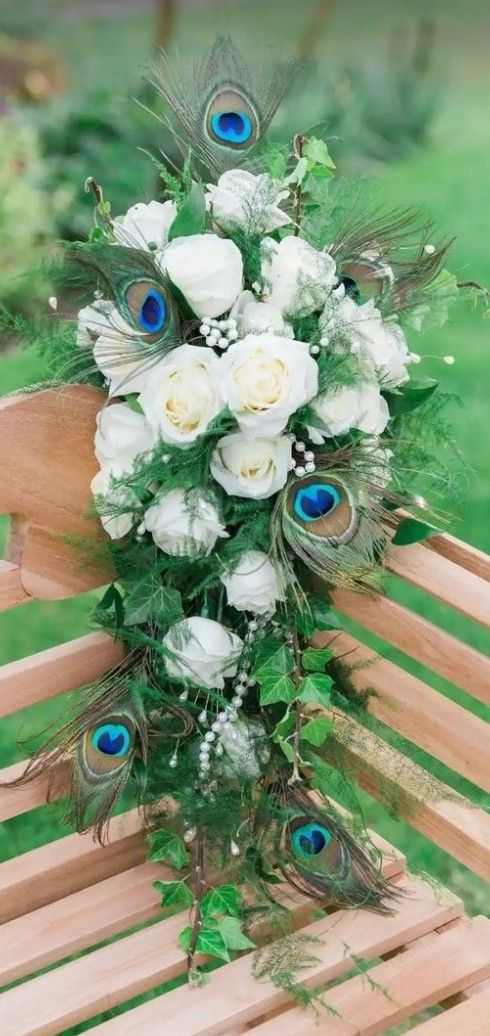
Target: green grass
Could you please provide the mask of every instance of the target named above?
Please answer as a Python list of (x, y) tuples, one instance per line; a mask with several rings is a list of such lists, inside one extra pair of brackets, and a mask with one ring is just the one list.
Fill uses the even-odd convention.
[[(490, 209), (488, 202), (490, 167), (486, 97), (488, 92), (487, 45), (490, 14), (486, 2), (437, 0), (430, 5), (430, 14), (439, 24), (436, 58), (442, 89), (440, 112), (431, 147), (402, 164), (381, 170), (376, 190), (392, 203), (417, 204), (434, 218), (439, 229), (457, 236), (450, 266), (464, 279), (474, 278), (490, 285)], [(464, 459), (466, 479), (457, 504), (458, 522), (454, 529), (458, 536), (483, 549), (490, 549), (488, 514), (488, 366), (490, 323), (478, 312), (459, 305), (449, 325), (420, 339), (413, 334), (412, 349), (439, 357), (452, 353), (457, 359), (453, 368), (431, 359), (425, 369), (439, 378), (444, 389), (460, 397), (462, 405), (453, 407), (453, 423)], [(102, 84), (127, 93), (151, 47), (151, 23), (145, 19), (124, 19), (117, 22), (90, 21), (69, 32), (64, 22), (50, 24), (47, 35), (62, 48), (70, 74), (70, 87), (75, 92)], [(231, 7), (186, 8), (178, 27), (178, 40), (184, 52), (210, 42), (216, 29), (228, 28), (251, 40), (267, 39), (290, 46), (301, 34), (310, 5), (263, 2)], [(427, 14), (427, 3), (417, 0), (406, 6), (383, 0), (344, 0), (336, 9), (326, 41), (319, 46), (321, 62), (342, 58), (351, 60), (368, 49), (377, 55), (383, 35), (393, 26)], [(0, 664), (71, 638), (87, 629), (89, 600), (34, 605), (0, 615)], [(406, 852), (412, 868), (429, 871), (464, 897), (473, 912), (484, 909), (484, 887), (468, 871), (371, 803), (366, 803), (366, 817)], [(3, 859), (60, 835), (61, 829), (56, 815), (50, 807), (0, 826), (0, 855)], [(396, 591), (400, 598), (483, 651), (489, 640), (479, 628), (406, 586)], [(30, 711), (27, 716), (9, 718), (2, 723), (0, 735), (0, 766), (21, 756), (15, 744), (18, 733), (36, 729), (55, 714), (58, 702)], [(9, 352), (0, 359), (0, 392), (5, 393), (40, 379), (43, 370), (33, 352)], [(454, 696), (453, 687), (429, 677), (435, 689)], [(321, 112), (321, 98), (311, 98), (312, 122)], [(448, 775), (455, 787), (463, 786), (454, 775)], [(111, 172), (108, 168), (106, 185), (109, 195)]]

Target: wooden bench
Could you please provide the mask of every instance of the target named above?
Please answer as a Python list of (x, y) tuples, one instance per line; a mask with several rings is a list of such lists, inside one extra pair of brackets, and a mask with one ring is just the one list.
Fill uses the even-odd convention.
[[(465, 918), (463, 904), (453, 895), (406, 873), (403, 856), (375, 834), (384, 855), (384, 869), (408, 890), (391, 917), (382, 917), (362, 911), (336, 911), (314, 921), (310, 906), (298, 896), (291, 902), (300, 927), (323, 940), (314, 950), (317, 962), (303, 977), (308, 986), (323, 986), (330, 1010), (317, 1016), (296, 1006), (278, 987), (253, 977), (250, 953), (213, 972), (210, 982), (197, 992), (184, 984), (185, 959), (175, 940), (183, 917), (162, 918), (152, 879), (165, 876), (166, 868), (145, 862), (145, 845), (135, 810), (112, 819), (109, 847), (102, 848), (88, 835), (71, 834), (0, 864), (0, 987), (0, 1036), (49, 1036), (112, 1010), (116, 1016), (94, 1025), (97, 1036), (231, 1036), (251, 1030), (259, 1036), (292, 1036), (384, 1033), (403, 1019), (410, 1019), (421, 1036), (487, 1034), (490, 1003), (490, 923), (485, 917)], [(108, 575), (80, 564), (74, 551), (61, 537), (86, 535), (90, 480), (95, 471), (92, 435), (102, 396), (86, 386), (5, 399), (0, 407), (0, 511), (12, 515), (5, 560), (0, 563), (0, 608), (4, 610), (30, 601), (63, 599), (100, 585)], [(332, 751), (372, 796), (383, 798), (391, 790), (409, 823), (481, 877), (489, 877), (490, 820), (485, 812), (431, 778), (426, 787), (420, 767), (348, 718), (337, 717)], [(368, 707), (382, 722), (473, 783), (489, 789), (485, 722), (391, 662), (378, 657), (356, 670), (356, 686), (378, 689)], [(490, 664), (483, 655), (389, 598), (335, 593), (336, 609), (484, 703), (490, 699)], [(490, 559), (451, 536), (443, 536), (406, 548), (393, 548), (386, 563), (392, 572), (479, 623), (488, 624)], [(99, 632), (77, 639), (0, 668), (0, 717), (67, 692), (101, 676), (120, 655), (120, 648)], [(31, 811), (45, 802), (43, 782), (18, 788), (0, 788), (0, 822)], [(362, 661), (373, 652), (344, 632), (335, 640), (338, 650)], [(446, 1010), (421, 1021), (420, 1012), (439, 1004)], [(17, 764), (3, 769), (0, 779), (14, 776), (22, 768)], [(353, 974), (353, 961), (363, 960), (368, 974)], [(133, 999), (156, 988), (153, 997), (134, 1007)], [(318, 642), (332, 639), (331, 633), (317, 636)]]

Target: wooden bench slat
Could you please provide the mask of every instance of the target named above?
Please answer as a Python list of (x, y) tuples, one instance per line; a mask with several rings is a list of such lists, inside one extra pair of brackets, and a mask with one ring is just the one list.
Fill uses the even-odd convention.
[[(480, 916), (444, 934), (438, 938), (436, 954), (432, 943), (412, 948), (369, 970), (367, 976), (359, 975), (325, 993), (325, 1002), (338, 1012), (340, 1017), (329, 1015), (325, 1028), (330, 1036), (351, 1036), (354, 1032), (362, 1036), (374, 1036), (386, 1032), (388, 1028), (456, 993), (467, 985), (478, 981), (490, 974), (490, 920)], [(296, 1008), (254, 1028), (257, 1036), (282, 1036), (289, 1032), (299, 1036), (317, 1036), (319, 1029), (318, 1020), (312, 1012)], [(467, 1036), (465, 1028), (459, 1032)]]
[(0, 930), (0, 985), (1, 987), (138, 925), (158, 915), (161, 909), (159, 895), (151, 883), (157, 879), (171, 879), (171, 872), (162, 865), (145, 863), (101, 881), (96, 884), (4, 924)]
[(482, 990), (466, 1001), (435, 1017), (414, 1027), (410, 1032), (418, 1036), (487, 1036), (489, 1027), (490, 1005), (490, 988)]
[(142, 863), (146, 857), (147, 849), (141, 830), (141, 818), (136, 809), (113, 818), (110, 823), (110, 843), (103, 847), (94, 841), (90, 833), (83, 835), (73, 834), (4, 862), (0, 866), (0, 922), (8, 921), (94, 884), (98, 881)]
[(490, 556), (477, 548), (447, 533), (442, 535), (431, 537), (424, 541), (425, 546), (470, 572), (490, 582)]
[(486, 580), (470, 572), (432, 550), (428, 550), (423, 544), (415, 544), (405, 547), (392, 547), (388, 550), (386, 558), (386, 567), (401, 578), (424, 590), (432, 596), (450, 605), (463, 614), (486, 626), (490, 626), (490, 587)]
[(57, 696), (95, 681), (121, 660), (124, 654), (123, 645), (103, 633), (95, 632), (0, 667), (0, 717), (6, 716), (31, 705)]
[(485, 880), (490, 880), (490, 816), (442, 783), (427, 775), (423, 769), (350, 718), (336, 715), (333, 737), (326, 742), (321, 753), (336, 766), (344, 766), (353, 773), (361, 786), (372, 796), (382, 802), (389, 798), (395, 803), (398, 814), (406, 819), (409, 824)]
[[(210, 1036), (214, 1034), (229, 1034), (242, 1023), (250, 1022), (288, 1002), (287, 994), (271, 984), (257, 981), (253, 974), (251, 954), (246, 955), (214, 973), (211, 982), (200, 989), (197, 997), (187, 986), (173, 990), (103, 1024), (94, 1030), (100, 1036), (133, 1036), (143, 1033), (147, 1036), (175, 1036), (176, 1026), (180, 1036)], [(461, 906), (455, 901), (445, 904), (437, 901), (432, 890), (424, 882), (415, 881), (406, 884), (407, 896), (401, 900), (392, 916), (382, 917), (363, 910), (337, 912), (303, 929), (307, 934), (323, 940), (311, 948), (319, 962), (301, 976), (311, 987), (331, 980), (349, 971), (350, 961), (346, 952), (346, 945), (359, 957), (370, 959), (404, 944), (407, 939), (421, 935), (458, 914)], [(7, 1036), (22, 1036), (14, 1030)]]
[(358, 690), (373, 688), (380, 694), (370, 696), (367, 706), (370, 713), (415, 744), (428, 752), (455, 771), (490, 792), (490, 774), (488, 764), (487, 725), (480, 719), (391, 662), (376, 655), (349, 634), (315, 634), (314, 643), (332, 644), (338, 657), (344, 657), (349, 664), (362, 666), (352, 672), (352, 681)]
[(24, 589), (21, 579), (20, 567), (7, 561), (0, 560), (0, 612), (16, 606), (29, 600), (29, 596)]
[[(156, 865), (146, 862), (81, 890), (7, 922), (0, 929), (0, 986), (65, 957), (78, 950), (87, 948), (158, 914), (160, 907), (160, 898), (151, 885), (156, 878), (165, 879), (175, 876), (175, 872), (161, 864)], [(398, 878), (404, 871), (405, 859), (402, 853), (374, 831), (368, 831), (370, 839), (382, 855), (382, 868), (385, 877)], [(286, 906), (299, 912), (303, 903), (308, 916), (312, 909), (311, 900), (301, 897), (288, 886), (280, 886), (280, 892)], [(59, 844), (55, 843), (53, 850), (59, 853)]]
[(332, 605), (370, 631), (376, 634), (412, 658), (422, 663), (433, 671), (485, 703), (490, 704), (490, 659), (481, 653), (394, 600), (380, 594), (361, 594), (345, 591), (335, 591), (332, 595)]
[[(24, 785), (13, 786), (8, 784), (20, 776), (25, 771), (26, 761), (13, 764), (0, 770), (0, 823), (30, 811), (46, 803), (48, 792), (48, 778), (44, 775)], [(54, 789), (50, 801), (55, 800), (59, 796)]]

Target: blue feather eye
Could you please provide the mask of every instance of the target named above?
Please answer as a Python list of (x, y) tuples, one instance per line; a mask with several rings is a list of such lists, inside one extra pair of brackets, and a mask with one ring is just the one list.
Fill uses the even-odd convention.
[(226, 143), (235, 144), (245, 144), (251, 139), (253, 131), (252, 122), (250, 118), (245, 112), (233, 111), (213, 115), (211, 119), (211, 126), (215, 136)]
[(209, 103), (205, 115), (205, 126), (207, 134), (214, 143), (233, 149), (242, 150), (248, 149), (256, 141), (259, 130), (259, 122), (257, 114), (245, 96), (231, 86), (223, 86), (214, 96)]
[(154, 288), (150, 288), (147, 293), (142, 303), (138, 319), (140, 326), (146, 331), (153, 334), (161, 331), (165, 324), (167, 317), (167, 307), (164, 299), (160, 292)]
[(329, 844), (332, 840), (332, 836), (328, 829), (319, 823), (311, 822), (298, 827), (293, 832), (291, 838), (291, 846), (296, 855), (303, 858), (307, 858), (311, 856), (315, 856), (322, 852)]
[(340, 502), (340, 495), (335, 486), (327, 483), (317, 483), (313, 482), (297, 491), (294, 501), (294, 512), (303, 522), (313, 522), (323, 518), (334, 510)]
[(119, 758), (126, 755), (131, 745), (132, 738), (129, 729), (122, 723), (118, 723), (108, 722), (97, 727), (92, 736), (92, 745), (96, 750), (104, 755)]

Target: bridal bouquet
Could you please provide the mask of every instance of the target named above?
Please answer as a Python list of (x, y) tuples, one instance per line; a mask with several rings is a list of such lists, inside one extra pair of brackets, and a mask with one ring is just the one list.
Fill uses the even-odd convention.
[[(431, 320), (442, 323), (456, 282), (444, 268), (446, 245), (432, 242), (430, 227), (419, 227), (413, 212), (366, 211), (360, 191), (347, 196), (335, 188), (333, 164), (325, 141), (299, 133), (287, 150), (264, 145), (263, 135), (283, 91), (288, 69), (271, 73), (259, 105), (252, 75), (229, 40), (220, 40), (186, 87), (165, 61), (157, 80), (186, 156), (180, 175), (159, 161), (164, 200), (137, 203), (126, 214), (113, 216), (98, 184), (88, 181), (97, 201), (91, 241), (68, 246), (69, 281), (85, 293), (76, 326), (57, 321), (58, 372), (105, 388), (93, 444), (100, 469), (92, 482), (93, 499), (107, 536), (115, 577), (96, 609), (97, 621), (128, 647), (124, 662), (89, 693), (82, 706), (28, 768), (26, 777), (71, 758), (71, 809), (78, 828), (103, 836), (109, 814), (131, 778), (148, 817), (151, 858), (173, 865), (176, 875), (158, 883), (164, 906), (190, 907), (190, 921), (179, 936), (194, 978), (196, 952), (223, 958), (253, 943), (253, 919), (278, 904), (280, 878), (319, 900), (388, 910), (394, 892), (366, 835), (317, 795), (335, 789), (335, 769), (324, 760), (337, 715), (363, 708), (350, 683), (348, 665), (329, 648), (309, 645), (314, 630), (335, 630), (340, 623), (328, 604), (329, 588), (379, 588), (386, 544), (412, 542), (434, 531), (420, 516), (427, 505), (412, 489), (417, 472), (429, 465), (438, 406), (435, 380), (420, 377), (411, 338)], [(213, 890), (207, 882), (224, 868), (227, 883)], [(392, 514), (399, 505), (412, 513), (397, 524)]]

